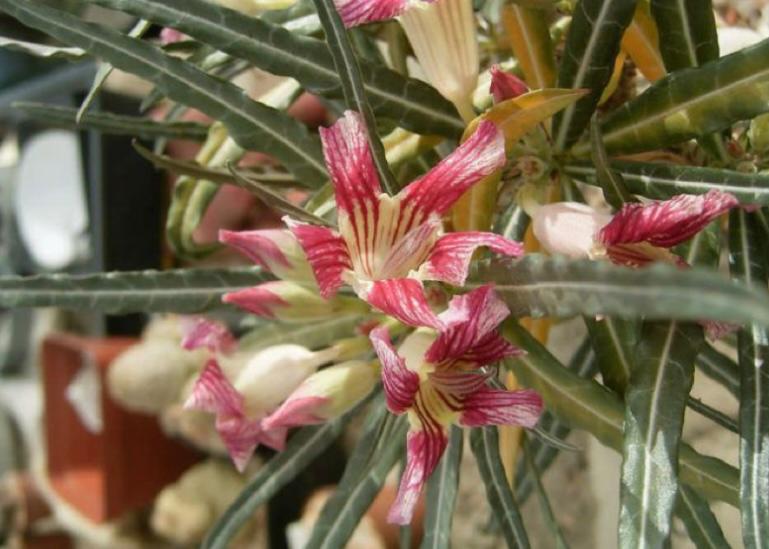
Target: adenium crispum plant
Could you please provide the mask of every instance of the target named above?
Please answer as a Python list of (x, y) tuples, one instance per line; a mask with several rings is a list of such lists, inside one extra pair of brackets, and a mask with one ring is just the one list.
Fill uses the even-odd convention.
[[(100, 59), (102, 76), (117, 67), (155, 84), (143, 107), (168, 103), (162, 119), (99, 113), (28, 104), (18, 106), (32, 116), (108, 132), (136, 131), (139, 137), (205, 139), (194, 164), (135, 146), (149, 161), (179, 176), (168, 213), (167, 240), (180, 261), (193, 261), (220, 248), (193, 236), (216, 196), (235, 184), (283, 217), (279, 226), (220, 232), (220, 241), (255, 263), (246, 267), (0, 279), (0, 305), (82, 307), (110, 312), (168, 312), (188, 315), (184, 347), (207, 349), (208, 358), (185, 405), (210, 413), (234, 464), (243, 471), (259, 444), (278, 451), (211, 530), (203, 546), (225, 548), (247, 518), (333, 442), (355, 416), (367, 417), (345, 474), (314, 525), (309, 547), (343, 547), (393, 468), (400, 472), (400, 488), (388, 520), (408, 526), (419, 498), (426, 500), (424, 546), (448, 547), (464, 434), (468, 433), (489, 500), (489, 512), (509, 547), (527, 547), (530, 541), (517, 507), (537, 490), (555, 546), (568, 544), (538, 479), (569, 446), (561, 441), (573, 429), (585, 431), (622, 455), (618, 541), (620, 547), (665, 547), (677, 516), (698, 548), (729, 545), (710, 504), (719, 500), (740, 509), (745, 547), (769, 547), (769, 294), (767, 141), (769, 101), (769, 40), (720, 57), (713, 7), (709, 0), (242, 0), (236, 3), (199, 0), (92, 0), (85, 2), (129, 14), (140, 20), (129, 36), (33, 0), (0, 0), (0, 9), (67, 47), (4, 42), (38, 55)], [(687, 406), (740, 436), (737, 465), (696, 452), (681, 436)], [(739, 418), (689, 396), (696, 369), (718, 382), (739, 399)], [(559, 319), (576, 319), (586, 334), (570, 365), (561, 363), (548, 343), (548, 328)], [(303, 91), (321, 98), (330, 120), (316, 131), (286, 113)], [(232, 83), (233, 76), (254, 68), (286, 79), (256, 100)], [(205, 315), (221, 308), (240, 311), (245, 324), (227, 327)], [(209, 127), (178, 121), (190, 108), (208, 115)], [(271, 163), (240, 161), (250, 151), (270, 155)], [(160, 42), (143, 37), (151, 24), (164, 29)], [(524, 426), (523, 437), (507, 436)]]

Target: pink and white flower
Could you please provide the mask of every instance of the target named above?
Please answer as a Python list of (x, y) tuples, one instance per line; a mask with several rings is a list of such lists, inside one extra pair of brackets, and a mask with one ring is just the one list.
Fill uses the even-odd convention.
[(352, 408), (370, 393), (379, 381), (380, 371), (378, 363), (354, 360), (345, 362), (325, 368), (311, 375), (284, 401), (282, 405), (263, 421), (264, 428), (269, 430), (322, 423), (340, 416)]
[(382, 365), (382, 376), (388, 409), (395, 414), (408, 414), (410, 428), (407, 438), (407, 461), (396, 500), (389, 512), (388, 521), (405, 525), (410, 522), (417, 499), (427, 479), (438, 463), (447, 445), (447, 432), (451, 424), (472, 427), (492, 425), (521, 425), (529, 428), (536, 424), (542, 408), (542, 398), (532, 390), (511, 391), (494, 389), (487, 385), (489, 374), (479, 370), (484, 366), (522, 352), (500, 336), (496, 329), (510, 311), (489, 286), (484, 286), (464, 295), (453, 298), (447, 310), (440, 315), (443, 326), (437, 333), (431, 330), (419, 329), (407, 337), (396, 352), (386, 329), (378, 328), (371, 332), (370, 338)]
[[(714, 190), (702, 195), (678, 195), (666, 201), (625, 204), (621, 210), (613, 216), (595, 210), (585, 204), (565, 202), (540, 206), (533, 215), (533, 232), (546, 251), (575, 258), (588, 258), (595, 259), (606, 257), (616, 264), (634, 267), (642, 267), (658, 261), (666, 262), (684, 268), (688, 267), (684, 259), (672, 253), (671, 248), (691, 238), (719, 216), (738, 205), (738, 201), (733, 195)], [(735, 329), (733, 325), (711, 321), (701, 321), (709, 339), (716, 340)]]
[(248, 357), (232, 353), (232, 337), (226, 329), (215, 322), (198, 320), (193, 329), (184, 339), (183, 346), (188, 349), (204, 347), (215, 353), (208, 361), (195, 384), (185, 407), (209, 412), (216, 415), (216, 428), (238, 470), (243, 471), (257, 446), (262, 443), (276, 450), (284, 449), (287, 427), (277, 426), (268, 429), (263, 423), (264, 418), (277, 409), (285, 399), (323, 364), (333, 360), (340, 352), (334, 347), (315, 352), (298, 345), (286, 344), (268, 347)]
[(325, 159), (335, 188), (339, 230), (304, 223), (285, 218), (287, 223), (301, 245), (314, 272), (322, 297), (330, 298), (345, 284), (349, 284), (360, 297), (376, 308), (408, 325), (438, 328), (445, 324), (432, 311), (424, 295), (422, 280), (436, 280), (459, 286), (465, 282), (473, 252), (483, 245), (500, 254), (518, 257), (523, 251), (521, 244), (492, 233), (478, 232), (460, 232), (443, 234), (441, 218), (465, 191), (505, 164), (504, 138), (494, 123), (482, 121), (472, 136), (429, 172), (392, 197), (382, 193), (360, 115), (349, 111), (329, 129), (320, 129)]
[(476, 23), (471, 0), (335, 0), (338, 12), (347, 27), (398, 17), (411, 44), (413, 50), (430, 83), (443, 95), (454, 103), (467, 123), (476, 117), (470, 99), (477, 84), (479, 59)]
[(585, 257), (594, 258), (606, 256), (614, 263), (638, 267), (660, 260), (682, 265), (682, 259), (672, 254), (669, 249), (689, 239), (704, 228), (717, 217), (738, 205), (738, 201), (733, 195), (714, 190), (702, 195), (678, 195), (665, 201), (625, 204), (621, 210), (613, 216), (599, 212), (583, 204), (564, 202), (541, 206), (533, 214), (533, 233), (548, 252), (566, 255), (575, 258)]

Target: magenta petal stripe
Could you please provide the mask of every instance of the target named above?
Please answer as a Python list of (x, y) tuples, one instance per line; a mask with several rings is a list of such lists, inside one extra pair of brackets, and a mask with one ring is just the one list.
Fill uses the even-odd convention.
[(441, 237), (434, 246), (421, 271), (426, 279), (443, 281), (453, 285), (460, 286), (464, 285), (469, 271), (469, 267), (473, 254), (478, 247), (485, 246), (496, 253), (512, 257), (517, 257), (523, 254), (523, 244), (493, 233), (481, 232), (457, 232), (447, 234)]
[(225, 294), (221, 300), (225, 303), (229, 303), (263, 318), (276, 318), (275, 309), (279, 307), (286, 307), (290, 304), (270, 289), (272, 283), (268, 282), (254, 287)]
[(412, 229), (398, 241), (391, 249), (387, 257), (378, 271), (379, 277), (386, 279), (407, 276), (412, 269), (417, 269), (425, 260), (434, 248), (438, 234), (443, 224), (438, 216), (431, 216), (426, 222)]
[(225, 445), (230, 456), (238, 471), (242, 473), (245, 469), (255, 450), (259, 443), (259, 439), (262, 432), (261, 426), (258, 421), (250, 421), (241, 416), (217, 416), (216, 429)]
[(352, 27), (357, 25), (390, 19), (399, 15), (409, 6), (409, 0), (335, 0), (335, 4), (342, 20), (347, 27)]
[(284, 230), (280, 229), (267, 229), (269, 230), (237, 231), (220, 230), (219, 235), (219, 241), (235, 249), (250, 259), (256, 264), (268, 270), (272, 270), (271, 265), (278, 265), (288, 268), (292, 266), (275, 241), (283, 236)]
[(382, 366), (382, 379), (388, 408), (392, 413), (401, 414), (408, 410), (413, 404), (415, 396), (419, 389), (420, 381), (417, 374), (406, 367), (404, 359), (400, 356), (392, 346), (387, 328), (381, 327), (372, 331), (369, 337)]
[(613, 245), (646, 242), (658, 247), (669, 248), (690, 238), (705, 227), (715, 218), (738, 205), (737, 199), (730, 194), (712, 190), (702, 195), (678, 195), (666, 201), (643, 204), (626, 204), (599, 233), (598, 240), (607, 247)]
[(236, 340), (225, 325), (221, 323), (209, 320), (203, 317), (182, 317), (180, 322), (183, 334), (182, 344), (182, 348), (192, 350), (204, 348), (213, 353), (228, 353), (234, 350), (236, 346)]
[(443, 323), (430, 307), (426, 299), (422, 283), (418, 280), (408, 278), (374, 281), (362, 297), (371, 305), (384, 313), (397, 319), (405, 324), (416, 327), (442, 328)]
[(518, 425), (530, 428), (536, 424), (542, 411), (543, 404), (540, 395), (532, 390), (509, 391), (505, 390), (498, 390), (485, 387), (469, 394), (464, 399), (462, 405), (463, 410), (459, 421), (461, 425), (469, 427), (476, 427), (492, 425)]
[(350, 257), (344, 239), (337, 233), (329, 228), (316, 226), (296, 221), (285, 216), (284, 220), (301, 245), (312, 268), (322, 296), (326, 298), (332, 297), (343, 284), (342, 276), (345, 271), (351, 269)]
[(209, 359), (194, 386), (191, 394), (183, 406), (188, 409), (196, 409), (226, 416), (243, 416), (243, 398), (225, 376), (216, 360)]
[(337, 205), (340, 210), (354, 217), (361, 215), (364, 219), (368, 214), (376, 213), (381, 187), (369, 147), (365, 126), (361, 115), (353, 111), (345, 111), (344, 116), (328, 128), (319, 128), (326, 165), (334, 186)]
[(397, 496), (388, 514), (388, 522), (403, 525), (411, 522), (416, 504), (420, 493), (427, 479), (437, 465), (448, 443), (448, 439), (445, 431), (436, 426), (430, 430), (424, 429), (409, 432), (407, 436), (407, 463), (402, 475)]
[(462, 195), (469, 188), (504, 165), (506, 161), (504, 139), (503, 135), (491, 121), (482, 121), (471, 137), (422, 177), (413, 182), (400, 192), (398, 196), (403, 202), (403, 210), (412, 212), (408, 222), (409, 227), (419, 225), (431, 214), (444, 215)]
[(433, 387), (442, 392), (451, 394), (456, 397), (460, 397), (474, 392), (485, 386), (486, 383), (490, 376), (489, 374), (475, 373), (460, 373), (453, 371), (437, 371), (428, 374), (428, 378)]
[(481, 343), (489, 343), (486, 339), (509, 314), (508, 308), (495, 293), (492, 286), (486, 285), (466, 294), (454, 297), (450, 302), (448, 310), (440, 315), (446, 326), (440, 332), (438, 337), (428, 350), (425, 357), (428, 362), (436, 364), (455, 359), (459, 359), (468, 353), (472, 352)]

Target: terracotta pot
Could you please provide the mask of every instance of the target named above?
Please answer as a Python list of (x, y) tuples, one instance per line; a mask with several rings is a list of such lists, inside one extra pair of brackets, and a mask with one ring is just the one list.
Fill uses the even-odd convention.
[[(156, 417), (127, 411), (119, 406), (110, 398), (106, 383), (106, 376), (109, 365), (118, 354), (138, 340), (128, 338), (91, 339), (66, 334), (48, 336), (43, 343), (42, 357), (45, 415), (45, 435), (47, 450), (47, 470), (51, 485), (58, 495), (92, 521), (104, 522), (151, 503), (162, 488), (175, 480), (201, 457), (197, 452), (177, 441), (169, 439), (161, 430)], [(83, 392), (67, 395), (68, 388), (76, 379), (82, 379), (84, 373), (90, 373), (91, 391), (84, 397)], [(94, 419), (79, 411), (87, 401), (99, 411), (101, 429), (94, 428)]]

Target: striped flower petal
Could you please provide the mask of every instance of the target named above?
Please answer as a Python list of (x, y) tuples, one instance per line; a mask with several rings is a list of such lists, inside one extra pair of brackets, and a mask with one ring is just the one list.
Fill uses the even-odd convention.
[(440, 428), (428, 429), (412, 430), (407, 434), (407, 463), (402, 475), (397, 496), (388, 513), (388, 522), (403, 525), (410, 523), (420, 494), (427, 479), (437, 465), (448, 443), (446, 431)]
[(219, 232), (219, 241), (242, 253), (256, 264), (269, 271), (281, 279), (300, 281), (310, 281), (314, 279), (303, 250), (296, 238), (288, 229), (267, 229), (265, 230), (243, 231), (233, 231), (223, 230)]
[(363, 24), (390, 19), (399, 15), (406, 9), (413, 0), (335, 0), (336, 8), (346, 27), (352, 27)]
[(227, 416), (242, 416), (244, 411), (243, 397), (226, 377), (215, 359), (209, 359), (194, 386), (191, 394), (183, 406), (188, 409), (194, 409)]
[(419, 280), (407, 278), (376, 281), (368, 284), (368, 287), (359, 289), (358, 294), (375, 308), (409, 326), (438, 328), (443, 326), (443, 322), (439, 318), (432, 310), (425, 296), (423, 285)]
[(402, 203), (404, 221), (410, 228), (422, 223), (432, 214), (442, 215), (448, 211), (466, 190), (504, 165), (506, 161), (504, 137), (497, 127), (491, 121), (482, 121), (471, 137), (422, 177), (414, 181), (401, 191), (398, 196)]
[(608, 247), (614, 245), (647, 242), (654, 246), (669, 248), (687, 240), (704, 228), (715, 218), (738, 205), (737, 199), (730, 194), (712, 190), (702, 195), (678, 195), (668, 200), (643, 204), (626, 204), (598, 234), (598, 241)]
[(459, 419), (460, 424), (467, 427), (476, 427), (492, 425), (518, 425), (529, 428), (533, 427), (537, 422), (542, 411), (543, 403), (539, 394), (531, 390), (508, 391), (484, 387), (465, 396), (462, 403), (462, 413)]
[(373, 330), (370, 334), (370, 339), (382, 366), (382, 379), (388, 408), (392, 413), (401, 414), (408, 410), (412, 405), (420, 383), (418, 374), (408, 369), (403, 359), (392, 346), (387, 328), (381, 327)]
[(259, 443), (262, 433), (262, 429), (259, 421), (250, 421), (241, 416), (218, 416), (216, 423), (216, 429), (230, 456), (237, 470), (242, 473), (245, 469)]
[(225, 324), (218, 322), (212, 321), (203, 317), (182, 317), (180, 322), (183, 334), (182, 344), (182, 348), (192, 350), (204, 348), (213, 353), (221, 353), (226, 354), (232, 352), (235, 348), (237, 342)]
[(326, 298), (333, 296), (344, 283), (342, 276), (348, 270), (352, 268), (346, 244), (343, 238), (336, 232), (328, 228), (299, 222), (284, 216), (284, 220), (305, 251), (308, 260), (312, 268), (322, 296)]
[(440, 319), (444, 321), (445, 327), (441, 329), (437, 338), (427, 351), (425, 358), (430, 363), (450, 366), (454, 361), (467, 360), (469, 356), (480, 365), (487, 364), (517, 353), (517, 348), (500, 337), (495, 331), (498, 326), (509, 314), (509, 310), (494, 291), (492, 286), (486, 285), (466, 294), (451, 299), (448, 310), (440, 315)]
[(426, 261), (420, 269), (420, 274), (427, 280), (437, 280), (458, 286), (463, 286), (469, 272), (470, 263), (475, 250), (480, 247), (485, 246), (496, 253), (512, 257), (523, 255), (523, 245), (517, 242), (493, 233), (483, 232), (457, 232), (447, 234), (439, 238)]

